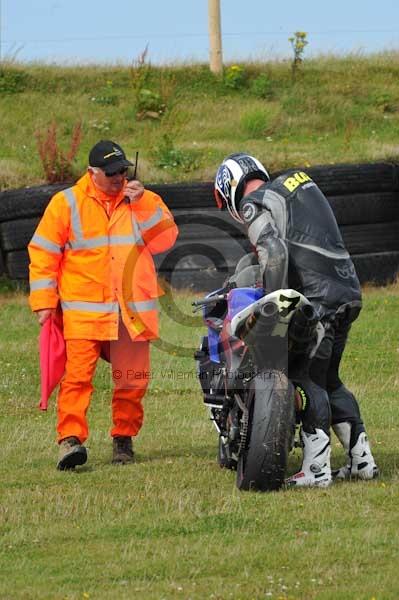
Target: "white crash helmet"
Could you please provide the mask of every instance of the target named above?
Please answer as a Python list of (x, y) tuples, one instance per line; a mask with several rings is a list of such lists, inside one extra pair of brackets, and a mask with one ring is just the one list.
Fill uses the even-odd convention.
[(226, 206), (232, 217), (238, 222), (244, 223), (238, 211), (245, 185), (250, 179), (260, 179), (266, 182), (270, 180), (270, 176), (265, 168), (256, 158), (244, 153), (236, 153), (226, 157), (220, 166), (216, 174), (214, 192), (217, 205), (221, 210)]

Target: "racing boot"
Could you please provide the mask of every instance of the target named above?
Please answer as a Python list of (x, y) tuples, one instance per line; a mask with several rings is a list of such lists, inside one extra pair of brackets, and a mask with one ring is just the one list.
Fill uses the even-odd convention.
[(307, 486), (310, 487), (328, 487), (332, 482), (330, 459), (331, 449), (329, 436), (321, 429), (316, 428), (314, 433), (306, 433), (302, 428), (300, 433), (303, 450), (303, 463), (300, 471), (294, 475), (285, 480), (286, 486), (293, 487)]
[(371, 480), (378, 477), (379, 472), (370, 449), (367, 435), (365, 431), (360, 432), (357, 437), (354, 444), (351, 447), (351, 437), (352, 427), (349, 422), (344, 422), (333, 425), (333, 430), (347, 453), (348, 461), (346, 465), (333, 472), (333, 478), (337, 480), (345, 480), (354, 479)]

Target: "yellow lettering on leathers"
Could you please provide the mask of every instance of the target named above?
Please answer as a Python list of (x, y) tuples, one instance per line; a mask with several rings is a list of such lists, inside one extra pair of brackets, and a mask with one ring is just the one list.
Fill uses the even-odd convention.
[(299, 185), (308, 181), (311, 181), (311, 179), (306, 173), (302, 172), (296, 172), (291, 176), (286, 179), (283, 184), (290, 192), (294, 191)]

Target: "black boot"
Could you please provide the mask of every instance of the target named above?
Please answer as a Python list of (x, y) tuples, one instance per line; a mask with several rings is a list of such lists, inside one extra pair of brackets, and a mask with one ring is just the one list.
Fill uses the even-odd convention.
[(60, 470), (66, 470), (73, 469), (77, 466), (86, 463), (87, 459), (87, 450), (80, 442), (78, 438), (72, 436), (63, 439), (59, 445), (59, 459), (56, 467)]
[(129, 436), (114, 436), (113, 439), (113, 455), (112, 464), (123, 464), (130, 463), (134, 461), (134, 455), (132, 442), (132, 438)]

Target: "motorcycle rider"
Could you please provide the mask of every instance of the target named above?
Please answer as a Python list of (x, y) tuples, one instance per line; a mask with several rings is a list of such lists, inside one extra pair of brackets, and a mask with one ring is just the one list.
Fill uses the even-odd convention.
[[(294, 379), (297, 389), (296, 398), (301, 397), (302, 403), (300, 410), (303, 459), (301, 470), (287, 480), (288, 485), (303, 486), (328, 486), (334, 477), (340, 479), (358, 478), (368, 480), (378, 476), (378, 470), (372, 455), (356, 398), (345, 386), (339, 377), (339, 368), (352, 322), (358, 317), (362, 306), (360, 285), (350, 256), (345, 247), (333, 212), (325, 196), (308, 175), (300, 170), (289, 170), (272, 181), (265, 167), (255, 158), (244, 153), (235, 153), (225, 158), (217, 172), (215, 182), (215, 197), (219, 209), (227, 208), (232, 218), (245, 226), (247, 234), (257, 256), (266, 293), (289, 287), (297, 290), (311, 301), (325, 329), (325, 334), (300, 381)], [(347, 464), (331, 475), (330, 463), (330, 423), (347, 453)]]

